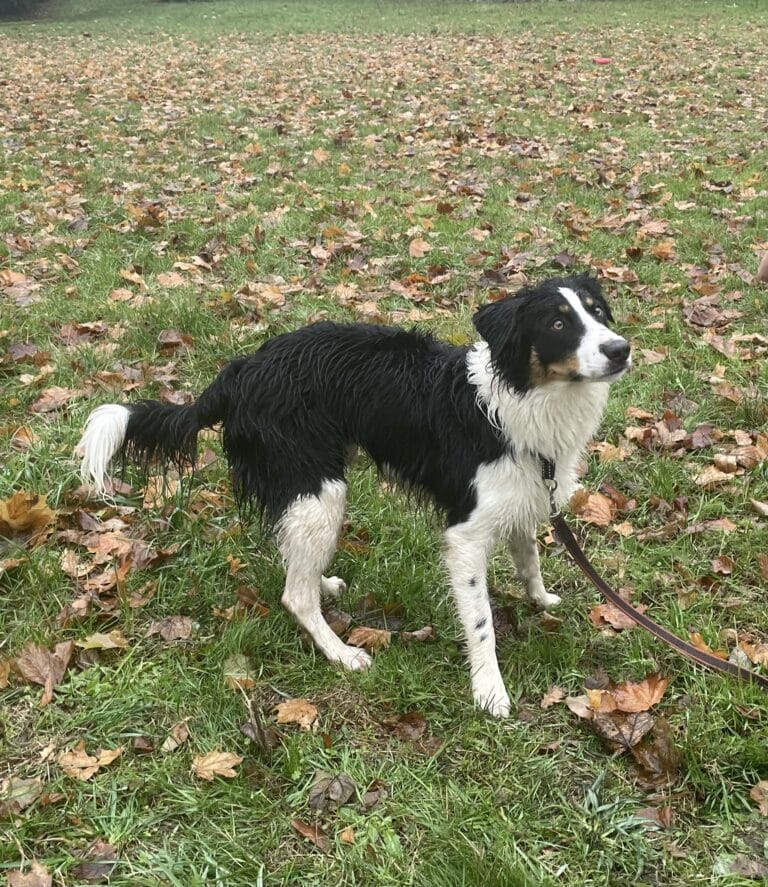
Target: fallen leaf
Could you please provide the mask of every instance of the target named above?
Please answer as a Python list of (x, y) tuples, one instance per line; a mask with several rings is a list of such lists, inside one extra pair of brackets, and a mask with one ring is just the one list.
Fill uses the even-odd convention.
[(46, 496), (19, 490), (8, 499), (0, 501), (0, 536), (13, 540), (19, 544), (36, 545), (44, 539), (50, 526), (56, 518), (56, 512), (48, 507), (46, 503)]
[(339, 840), (343, 843), (351, 845), (355, 843), (355, 834), (354, 830), (352, 826), (348, 826), (338, 833)]
[(34, 860), (28, 872), (16, 871), (9, 871), (7, 876), (8, 880), (8, 887), (51, 887), (52, 883), (52, 877), (45, 866)]
[(392, 716), (385, 719), (383, 723), (386, 728), (392, 733), (401, 739), (407, 741), (415, 741), (419, 739), (424, 735), (427, 725), (427, 721), (423, 714), (417, 711), (411, 711), (397, 716)]
[(617, 711), (610, 712), (595, 712), (592, 721), (592, 726), (596, 733), (612, 748), (619, 750), (629, 750), (636, 746), (654, 726), (654, 719), (646, 712), (639, 712), (629, 713)]
[(68, 775), (80, 781), (87, 781), (100, 769), (112, 762), (122, 754), (123, 746), (110, 750), (101, 749), (96, 755), (89, 755), (85, 750), (85, 741), (81, 740), (72, 750), (59, 753), (57, 760), (63, 771)]
[(305, 731), (316, 731), (318, 727), (318, 708), (308, 700), (303, 698), (297, 698), (278, 703), (274, 709), (277, 714), (277, 724), (295, 724)]
[(240, 690), (252, 689), (256, 683), (252, 667), (248, 657), (243, 654), (233, 654), (225, 660), (223, 669), (224, 671), (224, 683), (229, 689)]
[(168, 753), (174, 751), (188, 740), (189, 736), (189, 730), (187, 724), (190, 719), (185, 717), (185, 719), (173, 725), (170, 730), (168, 735), (161, 746), (161, 752)]
[(323, 851), (327, 850), (330, 846), (330, 838), (326, 832), (317, 824), (311, 825), (297, 819), (291, 819), (291, 827), (300, 835), (310, 841)]
[(43, 391), (38, 399), (30, 407), (30, 411), (34, 413), (45, 413), (57, 411), (68, 404), (71, 400), (86, 393), (80, 389), (70, 389), (54, 386)]
[(127, 649), (131, 646), (128, 641), (119, 629), (114, 629), (107, 634), (101, 633), (95, 633), (86, 637), (82, 640), (76, 642), (76, 645), (86, 650), (99, 649)]
[(364, 648), (371, 653), (389, 646), (391, 639), (391, 631), (385, 629), (381, 629), (364, 626), (357, 626), (349, 634), (347, 638), (347, 643), (352, 646)]
[(630, 713), (646, 711), (661, 700), (669, 681), (657, 674), (653, 674), (638, 682), (626, 682), (615, 687), (610, 690), (619, 710)]
[(374, 779), (366, 789), (361, 800), (361, 804), (365, 810), (371, 810), (387, 799), (389, 792), (388, 787), (379, 779)]
[(768, 817), (768, 780), (762, 780), (750, 789), (750, 797), (757, 805), (761, 816)]
[(433, 627), (430, 624), (420, 629), (413, 631), (400, 631), (400, 638), (402, 642), (407, 643), (413, 641), (417, 641), (421, 642), (434, 639), (435, 635)]
[(89, 881), (101, 881), (107, 879), (119, 860), (117, 849), (99, 837), (86, 849), (84, 859), (71, 870), (72, 877), (78, 880)]
[(544, 695), (540, 703), (541, 709), (546, 709), (562, 701), (565, 697), (565, 691), (560, 687), (553, 684)]
[(672, 732), (667, 721), (663, 718), (657, 718), (653, 725), (653, 736), (629, 749), (636, 764), (635, 775), (642, 788), (653, 791), (673, 785), (679, 777), (681, 762), (681, 755), (674, 742)]
[(768, 880), (768, 861), (755, 857), (751, 857), (742, 853), (738, 853), (730, 862), (727, 873), (742, 878), (757, 881), (764, 883)]
[(591, 493), (583, 489), (577, 491), (571, 498), (570, 507), (573, 514), (588, 523), (603, 527), (609, 526), (614, 516), (614, 505), (610, 498), (600, 493)]
[(347, 773), (341, 773), (336, 776), (331, 776), (319, 770), (315, 776), (315, 780), (310, 789), (308, 800), (308, 807), (316, 814), (323, 813), (327, 811), (334, 811), (348, 802), (356, 793), (357, 787), (353, 779)]
[(414, 238), (409, 245), (409, 255), (413, 258), (423, 258), (432, 248), (430, 244), (421, 238)]
[(43, 788), (42, 780), (35, 778), (29, 779), (11, 776), (0, 781), (0, 818), (15, 816), (28, 807), (42, 794)]
[(24, 680), (44, 686), (44, 690), (40, 705), (47, 705), (53, 697), (53, 689), (61, 683), (75, 646), (72, 641), (58, 643), (52, 652), (42, 646), (31, 642), (26, 645), (22, 650), (12, 661), (12, 667)]
[(215, 776), (220, 776), (233, 779), (237, 774), (234, 768), (242, 762), (243, 758), (236, 754), (215, 750), (204, 755), (197, 755), (193, 758), (192, 771), (198, 778), (212, 782)]
[(193, 620), (187, 616), (173, 615), (152, 622), (146, 632), (147, 637), (158, 633), (164, 641), (184, 640), (190, 637), (194, 624)]

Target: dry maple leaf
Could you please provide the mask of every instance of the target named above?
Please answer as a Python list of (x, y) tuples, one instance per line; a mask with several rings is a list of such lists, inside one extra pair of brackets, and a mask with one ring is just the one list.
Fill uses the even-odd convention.
[(573, 514), (586, 522), (603, 527), (609, 526), (614, 516), (614, 504), (610, 498), (600, 493), (591, 493), (583, 489), (578, 491), (571, 497), (570, 507)]
[(307, 699), (297, 698), (277, 704), (274, 709), (277, 712), (277, 724), (295, 724), (304, 730), (317, 730), (318, 724), (318, 708)]
[(12, 668), (26, 681), (42, 685), (44, 690), (40, 705), (46, 705), (52, 700), (54, 687), (60, 684), (67, 668), (74, 648), (72, 641), (58, 643), (52, 652), (39, 645), (30, 642), (22, 649), (21, 653), (12, 660)]
[(627, 750), (637, 745), (654, 726), (654, 718), (646, 712), (637, 712), (629, 713), (617, 711), (604, 712), (600, 711), (594, 714), (591, 723), (595, 732), (613, 748)]
[(7, 876), (8, 880), (8, 887), (51, 887), (52, 883), (52, 877), (45, 866), (33, 860), (30, 870), (25, 873), (21, 871), (9, 871)]
[(128, 641), (119, 629), (115, 629), (107, 633), (95, 633), (88, 636), (82, 640), (76, 642), (76, 645), (86, 650), (99, 649), (128, 649), (130, 645)]
[(616, 703), (616, 707), (621, 711), (630, 713), (646, 711), (661, 700), (669, 681), (657, 674), (653, 674), (638, 682), (626, 682), (610, 689), (610, 693)]
[[(675, 744), (671, 729), (665, 718), (657, 718), (653, 725), (653, 735), (651, 739), (647, 738), (641, 743), (634, 745), (629, 749), (636, 763), (635, 776), (642, 787), (649, 791), (656, 791), (661, 788), (668, 787), (676, 782), (680, 772), (681, 756)], [(644, 712), (637, 716), (642, 717)]]
[[(605, 603), (594, 606), (589, 614), (590, 621), (597, 629), (609, 626), (617, 631), (632, 629), (637, 623), (628, 615), (611, 603)], [(647, 607), (641, 604), (634, 606), (641, 613), (645, 612)]]
[(215, 775), (233, 779), (237, 774), (234, 768), (242, 762), (243, 758), (236, 754), (215, 750), (204, 755), (198, 755), (193, 758), (192, 771), (197, 777), (207, 781), (213, 781)]
[(432, 248), (430, 244), (423, 239), (417, 237), (412, 240), (409, 245), (409, 255), (413, 258), (423, 258)]
[(68, 389), (56, 386), (43, 390), (37, 401), (30, 406), (30, 411), (36, 413), (46, 413), (58, 410), (65, 406), (71, 400), (84, 394), (86, 392), (81, 389)]
[(123, 746), (110, 750), (100, 749), (96, 755), (89, 755), (85, 750), (85, 741), (81, 740), (72, 750), (60, 753), (57, 760), (63, 771), (68, 775), (81, 781), (87, 781), (100, 769), (112, 762), (121, 755), (123, 750)]
[(158, 633), (164, 641), (184, 640), (190, 637), (194, 624), (193, 620), (187, 616), (176, 615), (166, 617), (152, 622), (146, 632), (147, 637)]
[(0, 501), (0, 535), (15, 541), (32, 545), (36, 544), (44, 538), (49, 527), (53, 522), (57, 513), (46, 505), (46, 496), (19, 490), (8, 499)]
[(357, 626), (349, 634), (347, 638), (347, 643), (352, 646), (363, 648), (372, 653), (389, 646), (391, 641), (391, 631), (384, 629), (380, 629), (364, 626)]
[(546, 709), (562, 701), (565, 697), (565, 692), (560, 686), (552, 685), (544, 695), (540, 703), (541, 709)]

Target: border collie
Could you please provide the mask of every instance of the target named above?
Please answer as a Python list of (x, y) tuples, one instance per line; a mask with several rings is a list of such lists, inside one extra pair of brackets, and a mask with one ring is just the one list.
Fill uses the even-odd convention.
[(498, 540), (505, 540), (532, 603), (544, 608), (558, 604), (561, 598), (544, 590), (534, 532), (549, 513), (549, 494), (542, 480), (540, 458), (556, 463), (557, 504), (567, 502), (577, 483), (577, 462), (601, 419), (610, 385), (631, 366), (629, 343), (608, 328), (612, 317), (597, 281), (586, 275), (552, 279), (480, 308), (472, 318), (480, 339), (470, 347), (455, 347), (418, 331), (376, 325), (321, 322), (268, 340), (254, 355), (231, 361), (192, 405), (180, 406), (151, 401), (103, 405), (91, 413), (78, 448), (84, 477), (103, 493), (109, 463), (116, 455), (194, 465), (198, 431), (221, 422), (236, 500), (242, 509), (256, 508), (274, 527), (287, 574), (282, 602), (329, 660), (352, 670), (367, 668), (372, 660), (365, 651), (347, 645), (330, 629), (321, 612), (321, 593), (337, 593), (345, 587), (341, 579), (323, 576), (335, 552), (345, 510), (345, 467), (359, 446), (367, 452), (380, 472), (414, 493), (428, 496), (445, 516), (444, 556), (460, 621), (464, 629), (475, 704), (500, 718), (509, 714), (510, 700), (498, 665), (486, 577), (489, 556)]

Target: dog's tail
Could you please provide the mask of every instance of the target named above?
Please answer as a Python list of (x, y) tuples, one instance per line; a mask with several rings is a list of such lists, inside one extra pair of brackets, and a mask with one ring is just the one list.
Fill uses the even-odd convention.
[(81, 474), (85, 483), (91, 483), (99, 494), (104, 494), (109, 464), (117, 455), (126, 456), (144, 466), (155, 459), (163, 465), (173, 463), (181, 467), (195, 464), (197, 450), (197, 434), (202, 429), (227, 420), (235, 390), (235, 380), (242, 362), (234, 361), (224, 368), (209, 387), (191, 404), (182, 406), (147, 400), (130, 405), (106, 404), (91, 412), (75, 452), (81, 459)]

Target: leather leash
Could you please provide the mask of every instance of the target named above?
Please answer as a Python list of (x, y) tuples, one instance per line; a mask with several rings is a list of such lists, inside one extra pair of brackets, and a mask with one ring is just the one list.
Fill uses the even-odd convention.
[(550, 518), (556, 537), (567, 550), (576, 564), (604, 597), (613, 605), (637, 624), (684, 656), (698, 664), (719, 672), (729, 674), (747, 682), (755, 684), (768, 692), (768, 678), (720, 658), (712, 653), (701, 650), (680, 638), (639, 611), (623, 598), (602, 579), (584, 553), (554, 501), (554, 493), (557, 488), (555, 477), (555, 463), (540, 456), (543, 481), (549, 492), (550, 500)]

